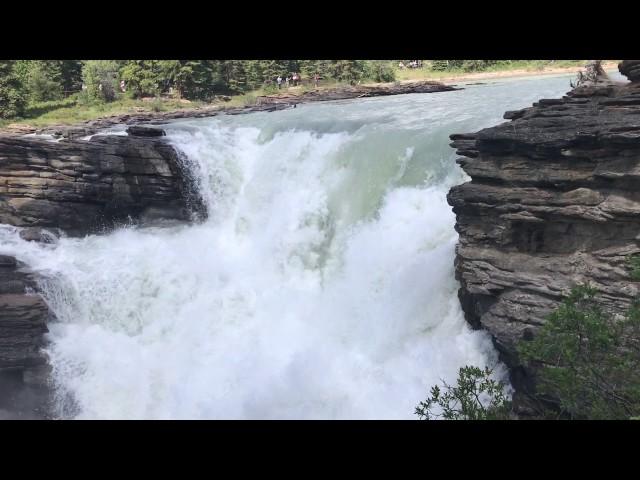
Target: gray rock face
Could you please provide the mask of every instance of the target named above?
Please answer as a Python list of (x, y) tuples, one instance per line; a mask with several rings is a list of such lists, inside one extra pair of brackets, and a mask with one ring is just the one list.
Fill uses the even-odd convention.
[(144, 126), (131, 126), (126, 129), (126, 132), (130, 135), (134, 136), (147, 137), (159, 137), (167, 135), (164, 130), (157, 128), (150, 127)]
[(23, 265), (10, 256), (0, 255), (0, 369), (10, 367), (29, 367), (43, 364), (46, 360), (40, 352), (40, 348), (43, 342), (42, 335), (48, 331), (46, 324), (51, 315), (47, 306), (41, 296), (33, 292), (37, 289), (36, 275)]
[(640, 81), (640, 60), (623, 60), (619, 65), (619, 71), (628, 78), (631, 82)]
[(616, 313), (622, 313), (640, 292), (638, 283), (631, 281), (626, 267), (627, 257), (640, 251), (640, 83), (620, 84), (605, 81), (575, 89), (560, 99), (541, 100), (529, 108), (504, 114), (511, 121), (473, 134), (451, 135), (452, 145), (462, 157), (457, 161), (473, 180), (451, 189), (447, 198), (457, 217), (456, 229), (460, 235), (456, 255), (456, 275), (461, 285), (459, 296), (467, 319), (473, 326), (487, 329), (511, 371), (514, 387), (521, 392), (534, 392), (534, 375), (520, 366), (515, 347), (521, 340), (531, 339), (536, 330), (568, 291), (578, 283), (589, 282), (600, 291), (604, 309)]
[(156, 218), (187, 220), (194, 211), (202, 213), (202, 205), (185, 182), (179, 157), (173, 148), (161, 139), (120, 136), (95, 136), (91, 141), (65, 140), (55, 143), (40, 138), (0, 137), (0, 223), (19, 226), (61, 228), (71, 235), (98, 231), (116, 224), (142, 218), (149, 212)]

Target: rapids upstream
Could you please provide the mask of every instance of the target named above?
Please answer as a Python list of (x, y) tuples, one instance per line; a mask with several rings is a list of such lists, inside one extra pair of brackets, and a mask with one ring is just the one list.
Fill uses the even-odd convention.
[(428, 388), (442, 379), (453, 382), (460, 366), (494, 364), (498, 359), (487, 334), (469, 329), (459, 307), (453, 263), (456, 241), (455, 218), (445, 199), (450, 187), (465, 181), (448, 138), (451, 133), (474, 131), (501, 122), (504, 111), (527, 107), (540, 98), (556, 98), (569, 90), (569, 76), (501, 80), (456, 91), (302, 105), (285, 111), (178, 121), (163, 126), (171, 143), (183, 153), (210, 215), (203, 223), (170, 227), (124, 228), (105, 235), (61, 239), (56, 246), (24, 242), (13, 227), (0, 225), (0, 254), (11, 255), (55, 279), (43, 286), (44, 296), (59, 320), (50, 325), (48, 352), (55, 382), (57, 418), (102, 419), (412, 419), (416, 404), (427, 396)]

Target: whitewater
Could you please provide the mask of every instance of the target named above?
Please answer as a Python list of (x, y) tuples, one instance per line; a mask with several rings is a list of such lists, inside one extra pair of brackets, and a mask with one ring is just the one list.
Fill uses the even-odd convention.
[[(51, 246), (21, 240), (15, 227), (0, 224), (0, 254), (13, 255), (49, 278), (40, 288), (58, 320), (50, 324), (46, 350), (52, 369), (56, 418), (97, 419), (412, 419), (415, 405), (426, 397), (430, 386), (444, 380), (452, 383), (463, 365), (497, 365), (497, 355), (486, 332), (470, 330), (459, 305), (453, 267), (456, 246), (455, 217), (445, 199), (450, 187), (468, 180), (456, 164), (448, 136), (452, 133), (470, 132), (499, 123), (505, 111), (530, 106), (536, 99), (557, 97), (569, 90), (569, 76), (507, 80), (466, 86), (465, 90), (301, 105), (284, 111), (177, 121), (163, 125), (169, 141), (181, 152), (209, 212), (206, 221), (178, 225), (122, 228), (109, 234), (63, 239)], [(504, 371), (498, 363), (495, 374), (504, 379)]]

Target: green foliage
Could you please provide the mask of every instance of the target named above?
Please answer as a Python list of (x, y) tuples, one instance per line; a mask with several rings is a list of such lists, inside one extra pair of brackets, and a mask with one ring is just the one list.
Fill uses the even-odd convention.
[(640, 281), (640, 255), (633, 255), (628, 260), (630, 271), (630, 277), (635, 281)]
[(26, 104), (26, 94), (24, 85), (19, 75), (14, 69), (16, 61), (7, 60), (0, 60), (0, 118), (10, 118), (22, 115)]
[(525, 342), (520, 345), (520, 352), (523, 358), (530, 366), (539, 368), (539, 380), (538, 391), (559, 403), (562, 416), (573, 419), (626, 419), (640, 414), (640, 308), (634, 304), (624, 317), (614, 318), (605, 314), (598, 305), (595, 290), (586, 284), (573, 289), (557, 310), (552, 313), (531, 342)]
[(39, 102), (30, 102), (25, 110), (25, 117), (36, 117), (61, 108), (69, 108), (75, 106), (77, 103), (77, 96), (73, 96), (68, 98), (58, 100)]
[(457, 70), (461, 70), (466, 72), (481, 71), (485, 70), (491, 66), (499, 62), (495, 60), (432, 60), (431, 69), (437, 71)]
[(467, 366), (460, 368), (456, 386), (450, 386), (443, 381), (444, 391), (436, 385), (431, 388), (431, 396), (417, 406), (414, 413), (421, 419), (431, 420), (441, 418), (449, 420), (497, 420), (509, 418), (510, 404), (506, 397), (504, 384), (491, 378), (492, 370), (487, 367), (483, 369), (473, 366)]
[(29, 98), (30, 102), (43, 102), (62, 99), (63, 95), (63, 87), (61, 79), (61, 73), (60, 66), (56, 62), (44, 61), (36, 61), (31, 64), (28, 73), (28, 77), (27, 85)]
[(119, 87), (119, 83), (118, 79), (120, 66), (119, 62), (111, 60), (89, 60), (84, 63), (82, 70), (82, 78), (86, 88), (86, 94), (89, 101), (106, 102), (110, 102), (116, 99), (116, 93)]
[(364, 76), (376, 82), (395, 82), (395, 70), (393, 67), (392, 62), (388, 61), (368, 61), (365, 65)]
[(165, 110), (163, 103), (159, 97), (156, 97), (151, 104), (151, 107), (152, 111), (156, 112), (160, 112)]
[(160, 90), (161, 79), (161, 69), (158, 61), (150, 60), (131, 60), (126, 62), (124, 66), (120, 69), (120, 76), (125, 82), (127, 92), (129, 92), (131, 97), (136, 98), (146, 96), (153, 96), (158, 94)]
[(269, 83), (264, 86), (263, 90), (264, 94), (268, 95), (272, 95), (277, 93), (278, 91), (278, 87), (273, 83)]

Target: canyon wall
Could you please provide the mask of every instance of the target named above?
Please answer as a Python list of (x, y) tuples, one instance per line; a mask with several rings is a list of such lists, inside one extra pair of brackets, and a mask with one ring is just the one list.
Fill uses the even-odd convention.
[(627, 266), (628, 256), (640, 252), (640, 61), (624, 61), (619, 70), (632, 81), (628, 83), (614, 82), (604, 78), (575, 88), (562, 98), (540, 100), (531, 107), (506, 113), (504, 118), (511, 121), (470, 134), (451, 135), (452, 145), (462, 157), (457, 161), (472, 180), (450, 190), (448, 200), (456, 215), (459, 238), (455, 261), (456, 275), (461, 285), (459, 296), (467, 321), (477, 328), (484, 328), (491, 334), (503, 360), (510, 369), (512, 382), (522, 399), (535, 393), (535, 374), (520, 364), (516, 349), (517, 343), (533, 338), (537, 329), (572, 287), (580, 283), (589, 283), (599, 291), (603, 308), (612, 313), (623, 313), (639, 293), (639, 284), (631, 280)]

